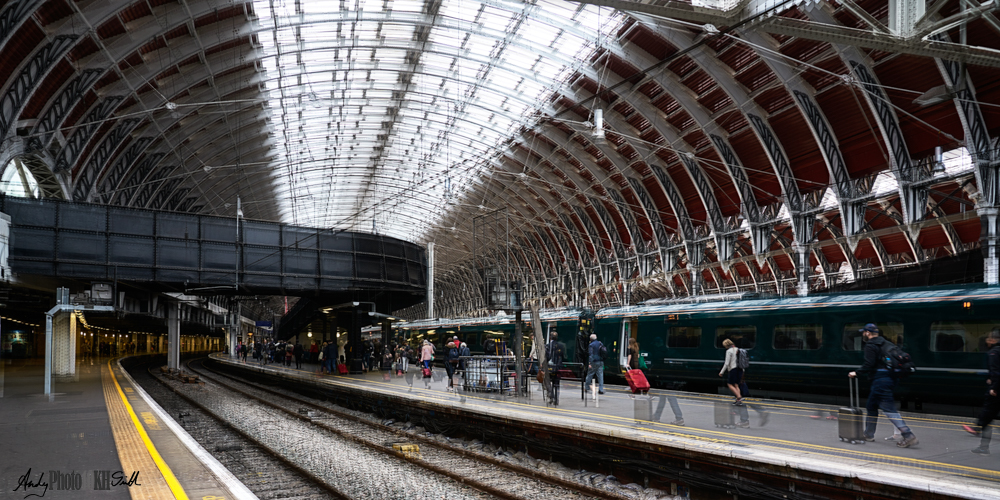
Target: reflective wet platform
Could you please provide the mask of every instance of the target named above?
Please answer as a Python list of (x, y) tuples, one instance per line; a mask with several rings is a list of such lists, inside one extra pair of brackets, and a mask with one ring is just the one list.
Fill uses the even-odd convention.
[(223, 363), (298, 383), (342, 390), (386, 400), (382, 405), (400, 401), (428, 406), (451, 416), (478, 415), (500, 422), (515, 422), (590, 439), (614, 441), (615, 445), (676, 456), (688, 461), (704, 461), (730, 468), (728, 474), (756, 473), (778, 482), (783, 476), (795, 481), (807, 480), (828, 487), (858, 491), (856, 498), (885, 497), (948, 497), (977, 499), (1000, 498), (1000, 443), (994, 443), (992, 455), (984, 456), (971, 453), (980, 440), (962, 429), (971, 419), (902, 411), (902, 415), (920, 441), (914, 448), (899, 448), (892, 438), (894, 427), (880, 416), (875, 442), (853, 444), (839, 440), (837, 406), (749, 398), (743, 407), (732, 406), (733, 397), (652, 389), (648, 396), (632, 396), (626, 387), (607, 385), (604, 396), (582, 398), (580, 380), (562, 381), (558, 407), (545, 402), (538, 383), (531, 381), (528, 397), (517, 398), (492, 392), (448, 390), (443, 368), (435, 368), (433, 378), (422, 379), (418, 368), (411, 366), (405, 377), (393, 374), (387, 382), (381, 373), (342, 376), (318, 375), (315, 364), (307, 364), (302, 371), (276, 364), (245, 363), (217, 353), (212, 358)]
[(93, 499), (183, 499), (220, 498), (239, 499), (256, 497), (180, 428), (169, 415), (145, 394), (119, 366), (116, 359), (94, 358), (77, 362), (74, 377), (53, 379), (53, 394), (44, 394), (44, 363), (42, 359), (0, 359), (0, 498)]

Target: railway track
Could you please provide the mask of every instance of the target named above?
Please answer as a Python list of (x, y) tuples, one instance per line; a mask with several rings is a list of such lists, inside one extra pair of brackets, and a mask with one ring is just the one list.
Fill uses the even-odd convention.
[[(454, 493), (463, 498), (469, 488), (489, 498), (515, 499), (554, 498), (641, 498), (639, 494), (629, 495), (607, 490), (545, 473), (486, 454), (467, 449), (442, 439), (404, 430), (360, 417), (330, 404), (294, 395), (211, 371), (199, 361), (188, 364), (189, 369), (210, 384), (206, 388), (214, 386), (229, 397), (237, 396), (245, 401), (251, 401), (285, 420), (297, 421), (303, 426), (327, 433), (330, 438), (350, 443), (362, 450), (359, 455), (378, 456), (380, 461), (407, 467), (392, 466), (392, 470), (416, 467), (423, 470), (418, 475), (424, 478), (433, 477), (450, 480), (461, 487)], [(384, 484), (397, 481), (391, 477), (379, 477)], [(411, 497), (404, 492), (386, 492), (391, 497), (400, 494)]]
[[(151, 366), (144, 364), (130, 370), (131, 377), (152, 397), (200, 444), (262, 500), (280, 499), (285, 500), (310, 500), (322, 498), (344, 498), (286, 462), (253, 439), (249, 438), (218, 419), (185, 396), (166, 384), (163, 380), (148, 371)], [(279, 482), (272, 478), (283, 478)]]

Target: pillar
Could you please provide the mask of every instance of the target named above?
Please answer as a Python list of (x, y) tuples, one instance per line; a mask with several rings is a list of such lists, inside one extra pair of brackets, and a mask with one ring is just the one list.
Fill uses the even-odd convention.
[(362, 308), (358, 306), (353, 306), (350, 311), (350, 318), (348, 328), (348, 342), (345, 348), (350, 373), (355, 374), (363, 373), (363, 365), (362, 363), (363, 351), (361, 335), (361, 326), (360, 315), (364, 314), (367, 318), (367, 311), (362, 311)]
[(76, 365), (77, 326), (75, 313), (68, 311), (59, 311), (52, 315), (52, 326), (51, 330), (52, 342), (51, 348), (52, 362), (52, 375), (57, 376), (74, 376)]
[(998, 229), (998, 209), (993, 207), (977, 209), (981, 219), (981, 248), (984, 258), (984, 281), (989, 285), (995, 285), (1000, 284), (1000, 255), (998, 255), (998, 237), (1000, 237)]
[(169, 369), (180, 369), (180, 352), (181, 348), (180, 341), (180, 305), (176, 302), (167, 302), (167, 360)]
[(427, 257), (428, 261), (427, 270), (427, 318), (435, 318), (434, 303), (434, 242), (429, 242), (427, 246)]

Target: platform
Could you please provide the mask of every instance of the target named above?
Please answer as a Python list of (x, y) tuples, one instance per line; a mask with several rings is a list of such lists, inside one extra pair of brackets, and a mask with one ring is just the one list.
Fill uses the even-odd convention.
[[(910, 489), (919, 498), (921, 493), (972, 499), (1000, 498), (1000, 437), (994, 442), (992, 456), (982, 456), (969, 452), (980, 442), (961, 428), (972, 419), (903, 412), (903, 416), (920, 441), (916, 447), (902, 449), (884, 438), (892, 435), (894, 427), (881, 416), (875, 441), (854, 445), (838, 439), (837, 406), (749, 398), (747, 406), (733, 407), (732, 397), (654, 389), (648, 397), (633, 397), (625, 387), (606, 384), (606, 393), (597, 400), (581, 399), (581, 382), (564, 380), (558, 407), (545, 404), (537, 383), (531, 382), (531, 394), (524, 399), (484, 392), (448, 391), (444, 377), (421, 378), (419, 368), (411, 366), (409, 376), (384, 380), (381, 373), (335, 376), (317, 374), (315, 365), (305, 365), (301, 371), (276, 364), (243, 363), (230, 356), (215, 354), (215, 360), (307, 384), (346, 389), (362, 388), (364, 392), (406, 399), (434, 405), (442, 413), (473, 412), (501, 421), (517, 421), (565, 429), (568, 435), (606, 436), (618, 442), (629, 441), (644, 449), (669, 449), (680, 455), (725, 463), (741, 463), (762, 471), (817, 478), (832, 485), (853, 483), (884, 486), (886, 490)], [(716, 411), (733, 417), (733, 426), (716, 426)], [(735, 426), (745, 417), (750, 421), (748, 429)], [(682, 416), (685, 425), (670, 424)], [(671, 399), (682, 415), (675, 415)], [(434, 372), (444, 374), (440, 366)]]
[(0, 456), (0, 498), (23, 499), (33, 494), (49, 499), (193, 499), (212, 498), (243, 499), (256, 497), (202, 448), (135, 384), (113, 359), (95, 358), (77, 362), (76, 376), (70, 379), (55, 379), (53, 394), (43, 395), (44, 362), (40, 359), (0, 360), (0, 441), (4, 445)]

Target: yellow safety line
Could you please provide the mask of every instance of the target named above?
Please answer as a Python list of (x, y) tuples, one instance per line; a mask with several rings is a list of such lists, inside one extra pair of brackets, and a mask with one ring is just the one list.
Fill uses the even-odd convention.
[(108, 365), (110, 374), (121, 399), (125, 406), (130, 416), (132, 421), (151, 456), (169, 487), (176, 500), (188, 500), (188, 497), (169, 467), (159, 454), (122, 390), (116, 378), (111, 363), (110, 359)]
[[(706, 436), (673, 430), (651, 428), (650, 430), (660, 434), (669, 434), (695, 440), (712, 441), (733, 445), (745, 445), (747, 443), (732, 439), (736, 437), (749, 441), (753, 444), (782, 451), (788, 451), (788, 447), (778, 446), (782, 445), (807, 449), (802, 451), (830, 451), (856, 460), (870, 457), (886, 459), (886, 455), (877, 453), (843, 449), (829, 446), (756, 436), (746, 436), (708, 429), (697, 429), (697, 432), (724, 437), (726, 438)], [(527, 403), (499, 400), (477, 396), (464, 396), (469, 399), (499, 403), (510, 406), (517, 406), (565, 414), (581, 415), (589, 419), (596, 417), (606, 425), (629, 429), (635, 429), (630, 425), (636, 419), (622, 416), (598, 414), (567, 408), (544, 408)], [(1000, 473), (985, 469), (944, 463), (906, 457), (890, 457), (894, 460), (932, 466), (937, 470), (946, 469), (967, 470), (990, 476), (1000, 477)], [(438, 391), (431, 389), (435, 399), (441, 401), (451, 401), (446, 395), (439, 395)], [(652, 427), (661, 426), (680, 427), (658, 422), (640, 421)], [(381, 381), (364, 381), (378, 385), (391, 385)], [(895, 464), (926, 471), (914, 465)], [(628, 425), (619, 424), (614, 421), (629, 421)], [(424, 393), (429, 391), (425, 389), (417, 389)]]

